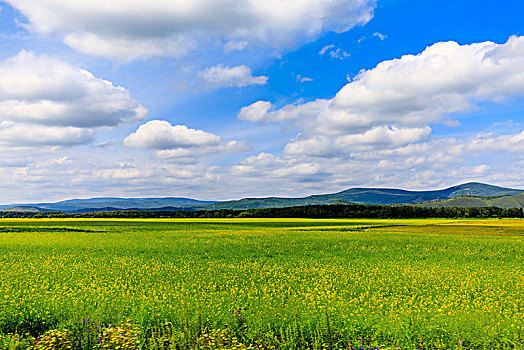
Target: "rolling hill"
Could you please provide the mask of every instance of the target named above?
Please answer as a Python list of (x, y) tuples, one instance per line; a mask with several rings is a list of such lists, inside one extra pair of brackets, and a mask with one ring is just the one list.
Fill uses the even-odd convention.
[[(172, 210), (184, 210), (208, 205), (214, 203), (213, 201), (202, 201), (186, 198), (177, 198), (173, 197), (159, 198), (122, 198), (102, 197), (104, 198), (80, 199), (74, 199), (62, 201), (54, 203), (20, 204), (16, 205), (18, 207), (29, 207), (44, 210), (60, 211), (73, 213), (74, 212), (106, 211), (117, 210), (148, 210), (162, 208), (169, 208)], [(12, 206), (3, 206), (5, 210)]]
[(30, 212), (34, 213), (41, 212), (48, 212), (51, 210), (46, 210), (38, 207), (30, 206), (13, 206), (15, 207), (10, 207), (3, 209), (2, 210), (2, 211), (11, 212)]
[[(206, 210), (229, 209), (242, 209), (297, 206), (314, 205), (324, 205), (336, 203), (382, 204), (386, 205), (403, 204), (417, 204), (427, 206), (487, 206), (518, 207), (524, 206), (524, 190), (513, 189), (479, 183), (472, 182), (440, 190), (424, 191), (414, 191), (386, 188), (354, 188), (331, 194), (314, 195), (298, 198), (274, 197), (251, 198), (229, 201), (201, 201), (193, 199), (172, 197), (160, 198), (114, 198), (110, 197), (100, 198), (67, 200), (54, 203), (18, 204), (17, 207), (30, 207), (34, 210), (50, 210), (74, 213), (79, 212), (123, 210)], [(2, 208), (14, 207), (9, 205)]]
[(446, 200), (462, 196), (475, 196), (496, 197), (517, 195), (524, 192), (524, 190), (511, 189), (485, 184), (472, 182), (456, 186), (441, 190), (427, 191), (412, 191), (396, 189), (360, 188), (354, 188), (332, 194), (316, 195), (300, 198), (267, 197), (265, 198), (247, 198), (236, 201), (219, 202), (206, 206), (206, 209), (244, 209), (257, 208), (298, 206), (306, 205), (329, 204), (335, 202), (340, 202), (366, 204), (410, 204), (441, 200)]
[(440, 201), (428, 202), (418, 204), (418, 205), (428, 207), (489, 207), (491, 206), (505, 208), (524, 208), (524, 193), (511, 196), (487, 197), (478, 197), (462, 196)]

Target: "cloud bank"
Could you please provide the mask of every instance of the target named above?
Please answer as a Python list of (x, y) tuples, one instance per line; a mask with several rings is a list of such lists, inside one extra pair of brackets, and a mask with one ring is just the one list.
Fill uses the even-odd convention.
[[(269, 101), (258, 101), (241, 109), (237, 119), (258, 124), (283, 123), (287, 129), (297, 130), (298, 134), (290, 140), (279, 155), (264, 153), (246, 159), (232, 169), (233, 174), (242, 174), (269, 182), (281, 178), (282, 174), (295, 173), (298, 177), (294, 181), (314, 189), (318, 183), (344, 187), (362, 184), (371, 185), (396, 186), (400, 183), (409, 183), (409, 188), (423, 188), (449, 185), (442, 180), (442, 171), (446, 168), (446, 178), (458, 182), (481, 178), (485, 181), (518, 182), (524, 163), (524, 136), (521, 130), (508, 134), (480, 133), (463, 137), (437, 137), (432, 134), (432, 126), (439, 123), (452, 128), (460, 124), (460, 119), (485, 105), (501, 103), (524, 97), (524, 37), (513, 36), (504, 44), (489, 42), (460, 45), (454, 42), (441, 42), (428, 47), (418, 55), (407, 55), (380, 63), (375, 68), (361, 72), (331, 99), (321, 99), (305, 103), (299, 102), (278, 108)], [(494, 162), (488, 157), (496, 157), (498, 161), (505, 159), (503, 163)], [(505, 171), (502, 164), (512, 169)], [(329, 46), (320, 51), (328, 52)]]
[[(476, 110), (481, 102), (502, 102), (514, 97), (524, 96), (524, 37), (511, 37), (505, 44), (489, 42), (461, 45), (454, 42), (436, 43), (417, 55), (406, 55), (401, 58), (382, 62), (374, 68), (360, 73), (330, 100), (321, 100), (300, 104), (294, 104), (275, 109), (270, 101), (259, 101), (241, 109), (237, 118), (246, 121), (264, 123), (289, 122), (294, 121), (299, 124), (302, 137), (313, 137), (309, 142), (320, 139), (320, 135), (327, 135), (333, 145), (351, 140), (351, 144), (368, 144), (383, 147), (383, 142), (368, 142), (373, 134), (378, 136), (374, 141), (383, 141), (406, 138), (412, 142), (423, 140), (429, 135), (428, 125), (432, 123), (443, 123), (453, 126), (458, 121), (450, 122), (448, 118), (458, 113), (466, 113)], [(397, 136), (389, 137), (392, 133)]]
[(157, 56), (181, 56), (200, 43), (207, 42), (211, 39), (226, 40), (225, 50), (243, 49), (250, 43), (258, 46), (278, 48), (294, 47), (298, 44), (318, 38), (320, 34), (328, 31), (343, 32), (357, 25), (365, 24), (372, 18), (376, 0), (271, 0), (267, 1), (243, 0), (163, 0), (138, 2), (131, 0), (111, 1), (95, 0), (87, 2), (80, 0), (6, 0), (9, 4), (18, 9), (27, 17), (32, 31), (45, 34), (57, 33), (63, 36), (65, 43), (81, 53), (123, 61), (127, 61)]

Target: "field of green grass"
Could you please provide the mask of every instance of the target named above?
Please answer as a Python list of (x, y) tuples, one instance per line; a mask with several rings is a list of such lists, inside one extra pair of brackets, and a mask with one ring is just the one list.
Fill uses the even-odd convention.
[[(77, 348), (118, 348), (108, 341), (116, 324), (129, 328), (143, 349), (219, 348), (340, 349), (356, 348), (405, 349), (524, 349), (524, 220), (349, 220), (266, 219), (62, 220), (0, 220), (0, 349), (46, 348), (41, 336), (52, 329), (56, 342), (63, 341)], [(122, 348), (137, 348), (135, 343)]]

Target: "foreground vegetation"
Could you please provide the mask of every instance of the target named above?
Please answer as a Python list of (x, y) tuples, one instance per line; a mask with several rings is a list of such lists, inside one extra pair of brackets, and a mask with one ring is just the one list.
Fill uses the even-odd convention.
[(372, 348), (433, 349), (467, 348), (476, 349), (522, 349), (524, 320), (524, 220), (348, 220), (258, 219), (70, 220), (66, 219), (16, 220), (3, 219), (0, 223), (0, 349), (92, 348), (209, 349), (227, 348), (322, 349)]

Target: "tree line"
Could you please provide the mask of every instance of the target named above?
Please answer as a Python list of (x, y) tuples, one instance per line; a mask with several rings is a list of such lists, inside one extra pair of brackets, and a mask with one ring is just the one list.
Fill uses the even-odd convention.
[(83, 213), (47, 212), (16, 212), (0, 211), (0, 218), (251, 218), (375, 218), (392, 219), (415, 218), (524, 218), (524, 212), (522, 208), (476, 207), (444, 207), (440, 208), (422, 207), (411, 205), (368, 205), (358, 204), (340, 205), (316, 205), (275, 208), (240, 209), (200, 210), (196, 211), (148, 211), (130, 210), (104, 211)]

